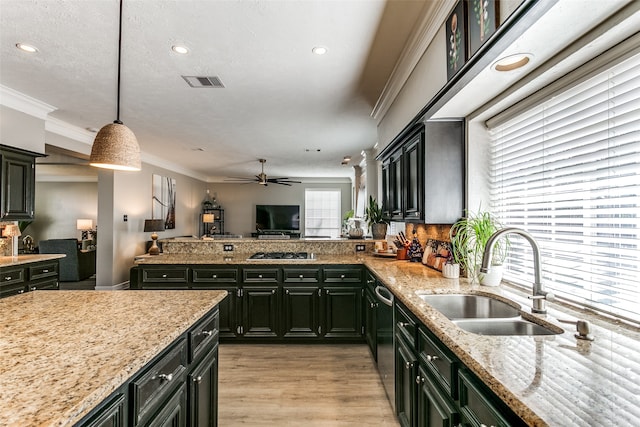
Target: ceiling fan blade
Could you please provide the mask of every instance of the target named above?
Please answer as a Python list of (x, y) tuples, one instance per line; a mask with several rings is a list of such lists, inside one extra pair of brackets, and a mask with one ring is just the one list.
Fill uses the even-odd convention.
[(286, 182), (277, 181), (273, 183), (283, 185), (290, 186), (292, 185)]

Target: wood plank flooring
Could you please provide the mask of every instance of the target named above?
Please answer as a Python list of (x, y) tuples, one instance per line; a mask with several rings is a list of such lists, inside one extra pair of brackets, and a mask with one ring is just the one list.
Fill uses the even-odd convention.
[(335, 345), (319, 344), (304, 345), (300, 344), (236, 344), (222, 343), (219, 348), (219, 427), (246, 426), (273, 426), (338, 427), (357, 426), (398, 426), (367, 346), (346, 344)]

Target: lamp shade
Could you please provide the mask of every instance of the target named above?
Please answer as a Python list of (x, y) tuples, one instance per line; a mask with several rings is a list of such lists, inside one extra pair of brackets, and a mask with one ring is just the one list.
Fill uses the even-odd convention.
[(19, 228), (18, 225), (13, 224), (9, 224), (4, 227), (2, 234), (5, 237), (14, 237), (21, 236), (21, 233)]
[(214, 214), (203, 214), (202, 219), (203, 222), (206, 223), (213, 223), (215, 219), (215, 218)]
[(93, 220), (91, 219), (77, 219), (77, 230), (87, 231), (88, 230), (92, 230), (93, 228)]
[(140, 149), (136, 138), (134, 134), (130, 129), (120, 122), (116, 121), (101, 128), (96, 137), (93, 144), (90, 157), (90, 165), (101, 168), (128, 171), (137, 171), (141, 170)]
[(164, 221), (161, 219), (146, 219), (144, 223), (144, 232), (152, 232), (165, 231)]

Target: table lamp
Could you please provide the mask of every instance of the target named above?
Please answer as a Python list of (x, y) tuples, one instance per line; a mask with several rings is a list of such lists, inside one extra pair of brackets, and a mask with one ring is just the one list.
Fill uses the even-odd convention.
[(144, 232), (152, 232), (151, 236), (152, 244), (149, 250), (149, 255), (159, 255), (160, 251), (157, 245), (158, 234), (155, 232), (163, 231), (165, 230), (164, 223), (163, 219), (146, 219), (144, 223)]
[(77, 230), (81, 231), (82, 235), (81, 238), (83, 240), (87, 240), (88, 238), (89, 233), (93, 228), (93, 220), (91, 219), (77, 219)]
[(5, 237), (11, 237), (11, 253), (12, 257), (18, 256), (17, 249), (17, 245), (14, 244), (14, 237), (22, 236), (18, 225), (12, 224), (8, 224), (3, 228), (2, 235)]
[[(203, 213), (202, 218), (203, 223), (208, 224), (213, 224), (215, 220), (215, 215), (213, 214), (204, 214)], [(208, 229), (205, 230), (205, 234), (212, 234), (212, 231), (216, 228), (212, 227)]]

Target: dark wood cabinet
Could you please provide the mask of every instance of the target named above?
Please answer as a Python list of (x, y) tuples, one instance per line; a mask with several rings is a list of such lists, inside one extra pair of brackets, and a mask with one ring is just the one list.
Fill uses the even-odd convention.
[(111, 399), (106, 400), (95, 412), (95, 415), (83, 425), (87, 427), (123, 427), (127, 426), (126, 409), (126, 395), (124, 391), (116, 393)]
[(48, 289), (49, 290), (59, 289), (59, 264), (58, 260), (49, 260), (45, 261), (38, 261), (30, 263), (0, 267), (0, 298), (6, 297), (32, 291)]
[(383, 205), (386, 213), (393, 221), (422, 222), (433, 224), (451, 224), (462, 216), (464, 199), (464, 160), (465, 120), (435, 120), (417, 124), (397, 137), (378, 157), (382, 162), (382, 181)]
[(460, 419), (459, 412), (450, 398), (440, 391), (427, 372), (424, 367), (420, 363), (418, 371), (417, 420), (417, 426), (447, 427), (457, 426)]
[(34, 218), (35, 192), (35, 158), (43, 155), (36, 153), (27, 151), (3, 145), (0, 145), (0, 161), (1, 165), (0, 184), (0, 219), (4, 221), (23, 220), (29, 220)]
[(367, 275), (366, 285), (364, 289), (364, 294), (362, 306), (363, 310), (364, 336), (366, 342), (371, 352), (373, 359), (377, 362), (377, 316), (376, 316), (378, 301), (373, 290), (376, 282), (375, 278), (369, 274)]
[(189, 415), (188, 426), (193, 427), (212, 427), (217, 426), (218, 410), (217, 398), (218, 392), (218, 352), (217, 348), (192, 370), (187, 379), (188, 389)]
[(362, 341), (365, 329), (363, 322), (363, 267), (358, 265), (280, 265), (276, 266), (234, 265), (142, 265), (131, 268), (130, 285), (132, 289), (206, 289), (227, 290), (228, 296), (220, 303), (220, 336), (221, 340), (248, 341), (313, 341), (324, 340), (347, 341)]
[(414, 353), (404, 340), (400, 334), (396, 334), (395, 358), (396, 364), (395, 372), (396, 378), (396, 411), (400, 424), (404, 427), (412, 427), (416, 425), (417, 404), (416, 393), (416, 380), (418, 367), (417, 358)]

